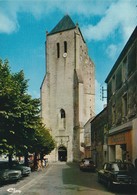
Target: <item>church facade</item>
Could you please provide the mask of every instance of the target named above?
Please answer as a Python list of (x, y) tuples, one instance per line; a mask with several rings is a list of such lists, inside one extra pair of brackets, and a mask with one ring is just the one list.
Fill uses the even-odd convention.
[(79, 28), (77, 24), (75, 25), (71, 18), (67, 15), (60, 20), (60, 22), (53, 28), (52, 32), (46, 33), (46, 47), (45, 51), (46, 59), (46, 72), (41, 87), (41, 115), (44, 123), (49, 130), (56, 144), (55, 148), (48, 157), (49, 161), (65, 161), (70, 162), (79, 160), (83, 157), (84, 153), (84, 148), (82, 147), (84, 144), (84, 125), (90, 118), (94, 116), (95, 102), (95, 67), (93, 62), (90, 58), (88, 54), (88, 50), (85, 41)]

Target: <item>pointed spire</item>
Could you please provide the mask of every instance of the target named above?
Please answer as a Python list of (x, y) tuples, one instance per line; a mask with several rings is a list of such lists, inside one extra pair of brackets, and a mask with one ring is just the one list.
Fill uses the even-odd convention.
[(65, 15), (60, 21), (52, 30), (48, 35), (54, 34), (59, 32), (72, 29), (76, 28), (76, 26), (72, 20), (69, 16), (70, 15)]

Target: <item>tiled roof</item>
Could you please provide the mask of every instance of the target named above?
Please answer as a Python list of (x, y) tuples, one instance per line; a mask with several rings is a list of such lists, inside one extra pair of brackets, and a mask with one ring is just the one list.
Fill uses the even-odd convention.
[(54, 34), (59, 32), (72, 29), (76, 28), (76, 27), (74, 23), (71, 18), (67, 15), (65, 15), (60, 21), (51, 31), (51, 32), (48, 33), (48, 35)]

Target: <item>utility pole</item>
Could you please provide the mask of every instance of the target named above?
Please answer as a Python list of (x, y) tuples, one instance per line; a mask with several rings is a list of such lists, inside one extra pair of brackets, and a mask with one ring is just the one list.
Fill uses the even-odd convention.
[(107, 98), (107, 89), (106, 89), (102, 86), (100, 90), (100, 100), (105, 101), (103, 100)]

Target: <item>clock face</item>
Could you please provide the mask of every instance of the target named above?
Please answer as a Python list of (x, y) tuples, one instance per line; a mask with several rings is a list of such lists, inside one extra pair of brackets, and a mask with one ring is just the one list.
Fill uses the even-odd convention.
[(85, 61), (86, 65), (88, 63), (88, 59), (86, 59)]
[(63, 57), (66, 58), (67, 57), (67, 53), (63, 53)]

